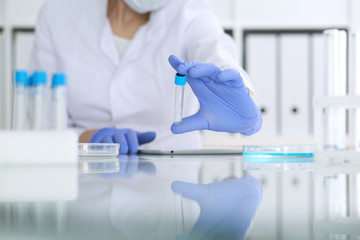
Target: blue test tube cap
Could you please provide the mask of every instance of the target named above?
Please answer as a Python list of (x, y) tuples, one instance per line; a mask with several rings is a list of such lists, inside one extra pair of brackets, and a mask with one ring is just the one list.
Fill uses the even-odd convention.
[(55, 73), (52, 78), (52, 83), (51, 88), (57, 87), (58, 86), (65, 86), (66, 84), (66, 75), (63, 73)]
[(186, 75), (181, 75), (183, 74), (176, 73), (175, 80), (175, 84), (178, 85), (185, 85), (186, 83)]
[(27, 71), (23, 70), (16, 70), (14, 73), (14, 79), (15, 83), (20, 84), (20, 83), (26, 85), (24, 86), (28, 85), (28, 75)]
[(32, 77), (31, 76), (31, 80), (30, 85), (32, 86), (36, 86), (42, 84), (46, 84), (46, 80), (47, 76), (46, 77), (46, 72), (42, 71), (35, 71)]

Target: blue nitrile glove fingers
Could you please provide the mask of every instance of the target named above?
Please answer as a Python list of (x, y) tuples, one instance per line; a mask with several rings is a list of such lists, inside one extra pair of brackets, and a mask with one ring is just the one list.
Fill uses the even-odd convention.
[(204, 200), (203, 199), (207, 197), (209, 193), (209, 185), (202, 185), (190, 183), (183, 182), (179, 181), (176, 181), (171, 184), (171, 187), (173, 192), (181, 195), (186, 198), (188, 198), (194, 200), (199, 203), (200, 203)]
[(154, 132), (145, 132), (141, 133), (137, 133), (138, 140), (140, 145), (151, 142), (156, 138), (156, 133)]
[(113, 134), (113, 139), (114, 143), (116, 143), (120, 144), (119, 154), (127, 154), (129, 149), (128, 144), (128, 140), (126, 138), (126, 131), (114, 131)]
[(189, 236), (189, 239), (243, 239), (250, 224), (261, 201), (262, 193), (262, 189), (260, 181), (250, 175), (239, 179), (232, 179), (221, 182), (217, 182), (204, 185), (199, 185), (182, 182), (173, 182), (172, 187), (173, 191), (180, 194), (185, 197), (197, 201), (200, 206), (200, 215)]
[(133, 130), (129, 130), (126, 134), (127, 141), (128, 145), (128, 149), (130, 154), (136, 154), (138, 150), (139, 146), (139, 143), (137, 133)]
[(125, 154), (129, 153), (132, 154), (136, 154), (140, 145), (143, 144), (148, 143), (154, 140), (156, 136), (156, 132), (149, 132), (139, 133), (131, 129), (122, 129), (108, 128), (104, 128), (97, 131), (92, 137), (90, 141), (92, 143), (119, 143), (120, 147), (119, 154)]
[(171, 128), (173, 133), (183, 133), (196, 130), (207, 130), (236, 133), (241, 133), (245, 135), (250, 135), (260, 130), (262, 122), (261, 113), (259, 108), (251, 97), (249, 91), (246, 87), (239, 72), (234, 69), (229, 69), (222, 71), (214, 64), (205, 64), (197, 62), (185, 62), (173, 55), (168, 58), (171, 65), (178, 73), (187, 75), (187, 81), (198, 99), (200, 104), (199, 112), (194, 115), (183, 119), (180, 124), (173, 124)]
[(168, 60), (170, 64), (177, 72), (178, 73), (184, 75), (188, 75), (188, 69), (197, 65), (202, 64), (199, 62), (185, 62), (181, 59), (173, 55), (171, 55)]

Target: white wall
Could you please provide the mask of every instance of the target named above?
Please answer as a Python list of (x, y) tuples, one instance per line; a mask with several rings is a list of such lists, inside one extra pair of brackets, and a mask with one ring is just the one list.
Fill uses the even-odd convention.
[(2, 1), (6, 1), (7, 21), (10, 26), (17, 27), (33, 27), (35, 24), (37, 18), (37, 14), (45, 0), (4, 0)]
[(262, 28), (312, 28), (335, 27), (347, 27), (349, 23), (349, 1), (345, 0), (250, 0), (241, 0), (237, 10), (241, 23), (241, 25), (247, 28), (251, 27)]

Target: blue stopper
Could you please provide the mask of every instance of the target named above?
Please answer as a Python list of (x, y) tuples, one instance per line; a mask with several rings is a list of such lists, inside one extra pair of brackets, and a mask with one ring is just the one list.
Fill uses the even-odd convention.
[(32, 77), (31, 78), (30, 85), (32, 86), (36, 86), (42, 84), (46, 84), (46, 80), (47, 76), (46, 77), (46, 72), (42, 71), (35, 71)]
[(186, 83), (186, 75), (181, 75), (183, 74), (176, 73), (175, 80), (175, 84), (178, 85), (185, 85)]
[(27, 71), (22, 70), (18, 70), (14, 72), (14, 80), (16, 84), (20, 84), (19, 83), (26, 85), (24, 86), (28, 85), (28, 76)]
[(63, 73), (55, 73), (52, 78), (52, 83), (51, 88), (57, 87), (58, 86), (65, 86), (66, 84), (66, 75)]

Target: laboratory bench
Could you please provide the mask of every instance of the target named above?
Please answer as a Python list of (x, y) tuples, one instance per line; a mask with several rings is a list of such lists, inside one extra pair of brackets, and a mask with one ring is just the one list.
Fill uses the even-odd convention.
[(81, 157), (75, 164), (41, 165), (18, 165), (0, 167), (0, 239), (191, 239), (349, 239), (360, 239), (359, 203), (351, 203), (352, 196), (359, 193), (358, 188), (352, 189), (351, 181), (357, 181), (360, 174), (333, 174), (315, 173), (312, 157), (300, 158), (283, 158), (271, 159), (267, 158), (249, 159), (241, 155), (223, 155), (124, 155), (113, 158)]

